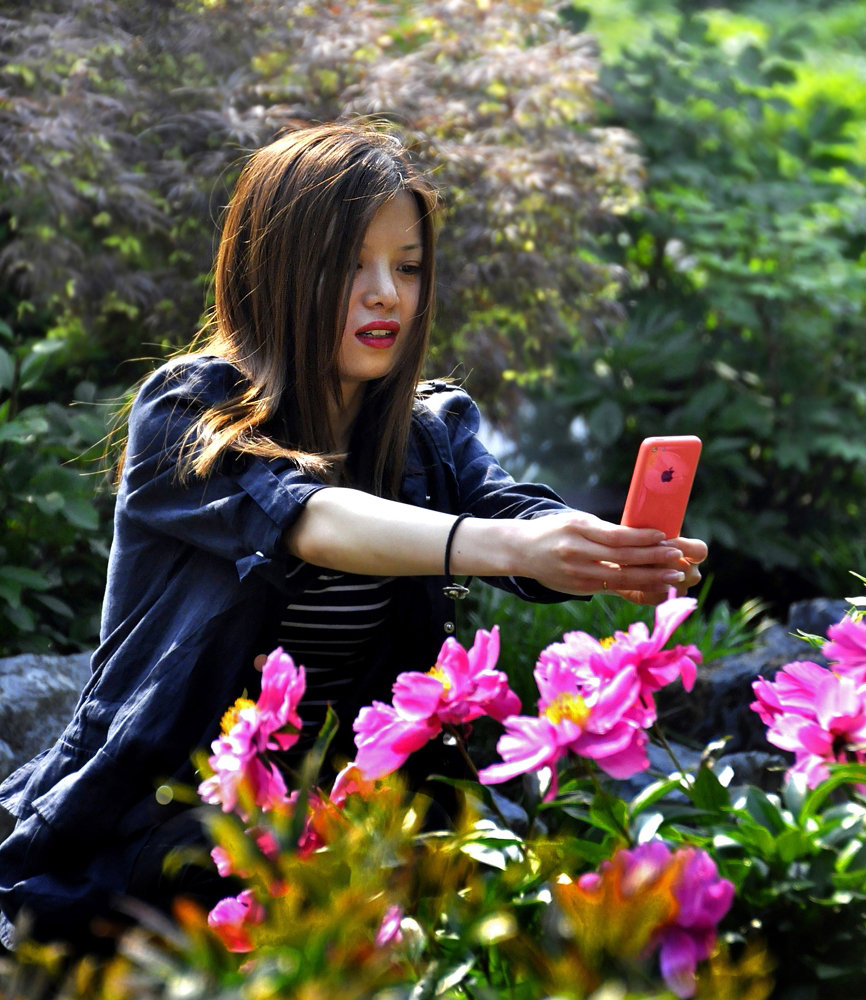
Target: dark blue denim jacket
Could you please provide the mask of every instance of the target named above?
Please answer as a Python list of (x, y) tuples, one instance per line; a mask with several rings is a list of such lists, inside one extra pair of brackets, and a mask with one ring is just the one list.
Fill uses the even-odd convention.
[[(190, 755), (217, 737), (222, 713), (245, 689), (255, 694), (260, 679), (252, 667), (253, 657), (276, 646), (272, 631), (289, 596), (284, 583), (292, 561), (281, 541), (311, 495), (323, 486), (289, 463), (231, 454), (210, 478), (181, 487), (175, 477), (175, 460), (185, 432), (202, 409), (225, 401), (241, 379), (235, 367), (214, 358), (200, 358), (165, 365), (144, 384), (131, 411), (125, 468), (118, 494), (99, 648), (93, 656), (92, 673), (69, 724), (55, 745), (10, 776), (0, 788), (0, 803), (18, 818), (15, 830), (0, 847), (0, 941), (12, 947), (11, 922), (23, 905), (60, 933), (126, 890), (137, 853), (160, 818), (154, 788), (170, 780), (196, 784)], [(401, 499), (413, 505), (483, 517), (533, 517), (566, 507), (547, 487), (514, 483), (477, 439), (479, 412), (465, 391), (434, 382), (421, 394), (415, 407)], [(355, 711), (375, 696), (387, 698), (394, 675), (403, 669), (428, 668), (453, 625), (453, 604), (442, 595), (442, 578), (406, 580), (368, 677), (355, 687), (356, 704), (341, 706), (340, 715), (348, 733)], [(531, 580), (489, 580), (534, 602), (564, 599)], [(306, 567), (292, 576), (293, 587), (303, 587)]]

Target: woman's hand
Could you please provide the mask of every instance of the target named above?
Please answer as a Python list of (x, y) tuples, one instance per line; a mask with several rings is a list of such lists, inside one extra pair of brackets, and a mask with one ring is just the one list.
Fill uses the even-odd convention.
[[(684, 574), (684, 581), (673, 584), (678, 596), (683, 596), (703, 578), (698, 566), (707, 558), (708, 550), (706, 543), (701, 540), (679, 537), (666, 543), (680, 550), (684, 554), (678, 565)], [(619, 596), (636, 604), (645, 605), (657, 605), (669, 596), (669, 587), (662, 590), (634, 591), (614, 590)]]
[(558, 591), (582, 595), (610, 592), (638, 604), (656, 604), (666, 598), (672, 585), (680, 595), (699, 582), (701, 576), (698, 566), (707, 557), (707, 546), (700, 540), (681, 538), (665, 541), (661, 532), (651, 529), (636, 529), (610, 523), (583, 512), (574, 511), (547, 515), (529, 521), (509, 522), (521, 526), (514, 539), (517, 549), (516, 558), (527, 565), (513, 574), (529, 576)]

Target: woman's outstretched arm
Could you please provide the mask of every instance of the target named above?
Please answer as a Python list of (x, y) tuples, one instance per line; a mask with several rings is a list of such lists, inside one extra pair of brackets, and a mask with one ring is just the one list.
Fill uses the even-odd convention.
[[(682, 591), (700, 581), (697, 564), (706, 557), (706, 546), (701, 541), (680, 539), (663, 543), (662, 533), (651, 529), (635, 529), (612, 524), (585, 512), (564, 510), (529, 519), (495, 518), (467, 518), (457, 529), (451, 551), (451, 569), (456, 575), (528, 577), (557, 592), (579, 596), (608, 590), (640, 603), (655, 603), (665, 597), (671, 585)], [(454, 515), (387, 500), (356, 490), (338, 487), (321, 490), (310, 497), (302, 514), (285, 536), (289, 553), (311, 564), (347, 572), (401, 576), (442, 574), (446, 541), (455, 519)]]

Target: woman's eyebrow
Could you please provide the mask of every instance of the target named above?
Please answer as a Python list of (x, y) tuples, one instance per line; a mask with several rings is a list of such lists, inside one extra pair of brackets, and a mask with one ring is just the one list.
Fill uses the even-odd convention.
[[(419, 241), (401, 246), (397, 249), (401, 252), (423, 249), (423, 245)], [(361, 246), (361, 250), (368, 250), (369, 248), (368, 244), (362, 242)]]

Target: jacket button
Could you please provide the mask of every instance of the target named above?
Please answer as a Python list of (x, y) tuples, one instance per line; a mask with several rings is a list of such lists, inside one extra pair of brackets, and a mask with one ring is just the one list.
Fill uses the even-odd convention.
[(445, 633), (450, 635), (454, 633), (455, 629), (454, 623), (450, 621), (446, 621), (443, 626)]

